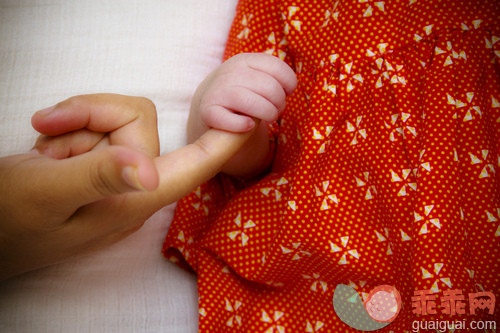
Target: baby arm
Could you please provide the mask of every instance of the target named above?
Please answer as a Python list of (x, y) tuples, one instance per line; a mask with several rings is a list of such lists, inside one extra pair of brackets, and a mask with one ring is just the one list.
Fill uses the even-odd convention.
[(268, 123), (275, 121), (284, 109), (286, 97), (292, 93), (297, 84), (295, 73), (287, 64), (276, 57), (260, 53), (238, 54), (227, 60), (206, 78), (199, 86), (193, 98), (187, 129), (188, 141), (193, 142), (210, 128), (239, 133), (248, 131), (257, 126), (247, 144), (223, 167), (222, 171), (233, 176), (250, 176), (256, 174), (267, 167), (266, 162), (270, 153), (269, 136), (267, 127)]

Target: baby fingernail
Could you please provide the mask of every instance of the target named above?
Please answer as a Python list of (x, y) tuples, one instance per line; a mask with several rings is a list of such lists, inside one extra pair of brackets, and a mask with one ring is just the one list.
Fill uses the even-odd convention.
[(247, 131), (248, 131), (252, 130), (255, 126), (256, 125), (255, 120), (254, 120), (250, 118), (249, 118), (247, 122)]

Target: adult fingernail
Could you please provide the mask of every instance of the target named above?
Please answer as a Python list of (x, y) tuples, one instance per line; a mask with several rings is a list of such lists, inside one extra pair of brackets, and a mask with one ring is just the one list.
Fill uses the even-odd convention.
[(54, 110), (55, 106), (50, 106), (52, 107), (48, 107), (43, 109), (36, 112), (37, 115), (42, 116), (46, 116), (48, 115)]
[(138, 176), (138, 171), (137, 167), (131, 166), (127, 166), (122, 169), (122, 177), (127, 184), (133, 188), (137, 190), (143, 191), (147, 191), (147, 190), (141, 183)]

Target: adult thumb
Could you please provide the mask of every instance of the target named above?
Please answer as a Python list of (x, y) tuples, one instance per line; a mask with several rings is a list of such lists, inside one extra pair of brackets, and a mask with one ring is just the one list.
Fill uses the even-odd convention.
[(36, 185), (36, 195), (43, 198), (43, 202), (49, 204), (54, 203), (58, 212), (65, 211), (69, 216), (78, 208), (89, 203), (108, 197), (128, 192), (140, 190), (147, 191), (154, 190), (158, 186), (159, 178), (156, 168), (152, 159), (143, 153), (126, 147), (118, 146), (110, 146), (65, 159), (58, 160), (42, 156), (30, 160), (31, 164), (26, 171), (31, 173), (30, 179), (31, 186)]

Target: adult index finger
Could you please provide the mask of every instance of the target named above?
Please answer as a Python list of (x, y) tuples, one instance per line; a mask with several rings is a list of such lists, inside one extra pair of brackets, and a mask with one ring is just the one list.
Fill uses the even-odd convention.
[(112, 94), (92, 94), (75, 96), (46, 109), (36, 112), (32, 118), (32, 125), (39, 132), (48, 136), (57, 136), (79, 130), (86, 129), (95, 132), (110, 134), (110, 144), (125, 145), (147, 153), (151, 156), (158, 156), (159, 147), (156, 118), (156, 110), (154, 104), (146, 98)]

